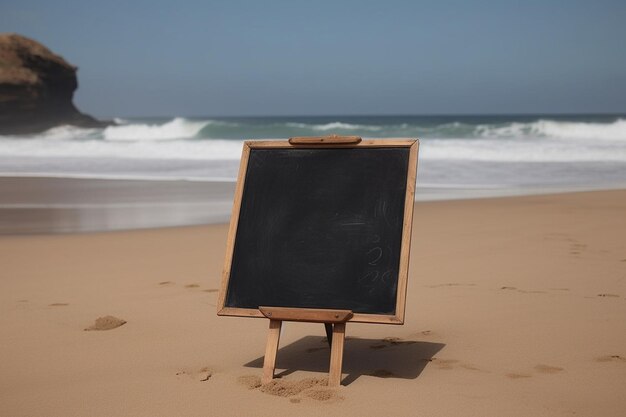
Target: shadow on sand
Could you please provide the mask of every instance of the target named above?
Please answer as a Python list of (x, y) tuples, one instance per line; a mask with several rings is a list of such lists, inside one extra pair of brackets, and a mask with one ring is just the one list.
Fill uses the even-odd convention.
[[(346, 337), (343, 364), (343, 375), (347, 374), (342, 381), (342, 385), (349, 385), (362, 375), (366, 375), (384, 378), (392, 378), (413, 379), (417, 378), (426, 366), (446, 344), (392, 338), (380, 339), (366, 339), (350, 337)], [(325, 337), (315, 336), (306, 336), (278, 350), (276, 368), (285, 370), (275, 375), (281, 377), (288, 375), (298, 370), (325, 373), (329, 371), (330, 350)], [(245, 367), (263, 368), (263, 356), (244, 364)]]

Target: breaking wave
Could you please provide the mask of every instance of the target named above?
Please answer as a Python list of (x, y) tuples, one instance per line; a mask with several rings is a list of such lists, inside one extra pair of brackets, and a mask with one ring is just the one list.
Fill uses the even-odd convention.
[(211, 122), (209, 121), (192, 121), (179, 117), (162, 124), (124, 124), (106, 127), (103, 132), (104, 139), (111, 140), (139, 141), (144, 140), (164, 140), (193, 138), (197, 136), (200, 131)]
[(501, 126), (495, 125), (479, 125), (474, 129), (477, 136), (494, 138), (495, 137), (511, 137), (515, 138), (534, 137), (584, 139), (626, 140), (626, 120), (618, 118), (615, 122), (609, 123), (571, 122), (564, 121), (540, 120), (530, 123), (518, 123), (520, 122), (509, 123)]
[(352, 124), (348, 123), (336, 122), (329, 122), (331, 123), (319, 124), (293, 123), (286, 123), (286, 126), (292, 127), (300, 129), (311, 130), (323, 131), (338, 130), (342, 130), (346, 131), (349, 130), (372, 131), (379, 131), (384, 128), (382, 126), (364, 125)]

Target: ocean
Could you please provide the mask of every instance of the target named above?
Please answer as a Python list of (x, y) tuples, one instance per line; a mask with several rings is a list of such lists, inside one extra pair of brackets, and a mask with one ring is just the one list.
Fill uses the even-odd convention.
[[(419, 161), (416, 200), (433, 200), (525, 195), (556, 192), (626, 188), (626, 115), (533, 115), (517, 116), (495, 115), (467, 116), (446, 115), (442, 116), (337, 116), (295, 117), (167, 117), (115, 119), (118, 125), (100, 129), (85, 129), (67, 126), (56, 127), (40, 134), (16, 137), (0, 136), (0, 177), (37, 177), (156, 181), (180, 181), (200, 183), (233, 183), (236, 179), (243, 140), (336, 134), (378, 138), (403, 137), (420, 139)], [(221, 202), (221, 211), (210, 219), (227, 220), (229, 209), (226, 199)], [(152, 225), (188, 224), (178, 208), (176, 223), (159, 221)], [(70, 203), (57, 198), (53, 204), (81, 204), (79, 196)], [(50, 201), (32, 201), (28, 207), (48, 206)], [(21, 202), (5, 202), (4, 206), (18, 210)], [(194, 223), (202, 222), (201, 210), (196, 208)], [(175, 201), (178, 206), (186, 204), (184, 198)]]

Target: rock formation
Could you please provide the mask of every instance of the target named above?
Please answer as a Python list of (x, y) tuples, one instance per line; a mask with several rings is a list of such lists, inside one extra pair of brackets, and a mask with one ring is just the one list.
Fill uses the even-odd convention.
[(16, 34), (0, 34), (0, 135), (36, 133), (59, 125), (66, 124), (84, 127), (100, 127), (109, 124), (97, 120), (90, 116), (82, 113), (75, 107), (72, 101), (73, 94), (78, 85), (76, 74), (77, 68), (49, 50), (38, 42)]

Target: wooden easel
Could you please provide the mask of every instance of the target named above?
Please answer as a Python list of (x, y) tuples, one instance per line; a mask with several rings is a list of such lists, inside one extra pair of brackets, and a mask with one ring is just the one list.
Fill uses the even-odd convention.
[[(363, 141), (361, 137), (332, 135), (315, 137), (293, 137), (288, 140), (248, 141), (244, 142), (242, 153), (226, 247), (226, 255), (217, 305), (217, 314), (222, 316), (252, 317), (269, 319), (269, 328), (264, 359), (262, 383), (273, 381), (281, 329), (283, 321), (292, 321), (324, 323), (330, 348), (329, 387), (338, 387), (341, 383), (346, 324), (349, 321), (361, 323), (375, 323), (399, 325), (404, 323), (404, 319), (415, 186), (417, 165), (418, 141), (411, 139), (372, 139)], [(302, 304), (288, 304), (283, 301), (273, 301), (252, 297), (249, 301), (243, 302), (237, 296), (229, 297), (230, 291), (244, 291), (248, 288), (237, 286), (231, 286), (231, 274), (237, 263), (235, 255), (235, 242), (240, 230), (254, 231), (253, 223), (240, 222), (243, 213), (243, 218), (249, 220), (255, 217), (241, 208), (250, 203), (244, 196), (244, 188), (254, 191), (254, 181), (251, 190), (245, 183), (250, 172), (255, 172), (263, 178), (265, 171), (255, 165), (251, 166), (253, 170), (249, 171), (250, 160), (257, 160), (261, 151), (270, 155), (279, 154), (284, 156), (290, 153), (303, 155), (300, 151), (294, 153), (289, 151), (298, 148), (317, 152), (316, 147), (322, 150), (346, 148), (350, 153), (354, 149), (370, 152), (378, 148), (382, 150), (404, 148), (408, 153), (398, 153), (398, 157), (407, 157), (406, 186), (404, 193), (404, 203), (401, 236), (395, 236), (394, 239), (401, 239), (397, 277), (397, 290), (395, 300), (395, 308), (392, 313), (379, 313), (377, 308), (372, 308), (370, 312), (366, 308), (355, 312), (345, 309), (318, 309), (298, 307), (281, 307), (259, 306), (266, 302), (274, 302), (297, 306)], [(339, 303), (336, 307), (353, 308), (353, 304)], [(251, 269), (246, 276), (255, 276), (254, 268)], [(264, 277), (271, 280), (271, 274)], [(333, 306), (325, 303), (320, 305)], [(263, 223), (256, 221), (255, 225)]]
[(338, 387), (341, 381), (346, 322), (352, 317), (353, 313), (349, 310), (305, 309), (274, 307), (263, 307), (258, 308), (262, 314), (270, 320), (264, 361), (262, 383), (269, 383), (274, 377), (274, 373), (281, 329), (283, 321), (294, 321), (324, 323), (325, 325), (331, 349), (328, 387)]

